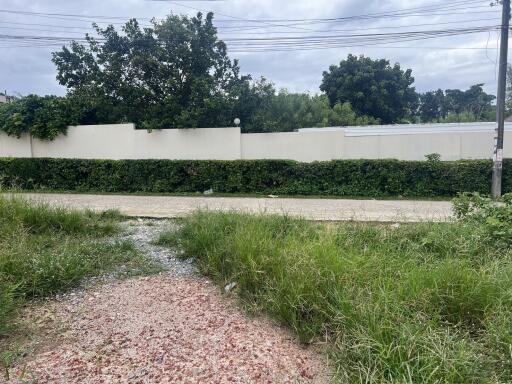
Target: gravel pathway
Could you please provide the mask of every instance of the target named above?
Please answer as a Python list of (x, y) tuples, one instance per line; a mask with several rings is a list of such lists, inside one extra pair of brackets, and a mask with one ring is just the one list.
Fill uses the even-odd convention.
[(25, 360), (12, 370), (10, 383), (142, 383), (325, 383), (329, 381), (326, 358), (316, 347), (302, 348), (289, 332), (264, 318), (250, 318), (238, 309), (233, 299), (222, 295), (218, 287), (199, 275), (191, 262), (178, 260), (170, 250), (150, 244), (150, 240), (169, 223), (161, 221), (138, 220), (127, 223), (131, 237), (146, 254), (163, 263), (166, 271), (156, 276), (135, 278), (119, 281), (111, 281), (64, 295), (30, 311), (28, 321), (45, 324), (39, 336), (44, 341)]
[(176, 253), (171, 249), (153, 244), (153, 241), (157, 239), (159, 234), (163, 231), (171, 228), (176, 224), (167, 220), (159, 220), (143, 219), (139, 218), (125, 222), (126, 234), (125, 238), (133, 241), (138, 248), (145, 254), (158, 263), (163, 266), (166, 271), (173, 277), (190, 277), (192, 276), (199, 277), (199, 273), (192, 259), (183, 261), (177, 258)]

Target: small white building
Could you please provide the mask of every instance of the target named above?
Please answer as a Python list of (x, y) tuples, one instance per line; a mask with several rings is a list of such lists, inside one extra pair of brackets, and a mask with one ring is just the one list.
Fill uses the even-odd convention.
[(7, 103), (11, 101), (12, 99), (12, 97), (2, 94), (0, 94), (0, 103)]

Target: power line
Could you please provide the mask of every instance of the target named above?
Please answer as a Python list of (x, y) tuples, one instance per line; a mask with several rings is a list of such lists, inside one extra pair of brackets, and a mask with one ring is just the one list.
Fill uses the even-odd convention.
[[(266, 26), (294, 29), (311, 30), (300, 26), (322, 23), (360, 20), (375, 19), (393, 17), (415, 17), (424, 16), (427, 12), (429, 16), (460, 15), (471, 13), (497, 13), (493, 11), (470, 12), (454, 13), (453, 10), (464, 10), (469, 7), (461, 7), (466, 4), (481, 3), (483, 0), (458, 0), (449, 5), (445, 3), (440, 3), (436, 6), (429, 5), (427, 9), (417, 10), (426, 6), (399, 10), (383, 13), (366, 14), (335, 18), (313, 19), (251, 19), (215, 12), (218, 15), (232, 19), (231, 21), (239, 21), (262, 24)], [(207, 12), (206, 10), (191, 6), (182, 4), (175, 1), (167, 1), (170, 3), (189, 9), (202, 12)], [(432, 10), (451, 10), (451, 12), (431, 14)], [(257, 25), (244, 26), (244, 28), (260, 29), (265, 27)], [(224, 26), (225, 29), (231, 28), (239, 30), (240, 26)], [(227, 22), (230, 20), (216, 20), (219, 22)], [(417, 13), (407, 13), (414, 9)], [(292, 24), (288, 23), (295, 22)]]
[[(392, 14), (415, 11), (427, 11), (439, 9), (447, 9), (469, 4), (483, 3), (483, 0), (457, 0), (459, 1), (454, 1), (447, 5), (445, 2), (423, 6), (394, 10), (390, 11), (373, 13), (343, 17), (333, 18), (316, 18), (294, 19), (251, 19), (218, 13), (217, 14), (234, 19), (251, 22), (289, 22), (312, 21), (338, 20), (345, 19), (366, 17), (375, 16), (379, 16), (388, 14)], [(203, 12), (207, 12), (206, 10), (195, 7), (182, 5), (183, 7)], [(174, 0), (145, 0), (148, 1), (164, 1), (172, 3), (176, 5), (181, 5)], [(489, 6), (487, 1), (485, 7)]]
[[(9, 25), (37, 26), (55, 28), (59, 28), (59, 30), (53, 30), (34, 28), (0, 26), (3, 29), (13, 29), (50, 32), (82, 33), (85, 31), (89, 32), (94, 31), (91, 27), (84, 27), (66, 26), (57, 24), (39, 24), (12, 22), (0, 21), (0, 24)], [(411, 28), (411, 25), (387, 25), (389, 26), (369, 27), (362, 28), (340, 29), (318, 30), (312, 31), (312, 32), (321, 34), (343, 32), (350, 32), (360, 30), (377, 30)], [(432, 23), (416, 24), (413, 27), (436, 26), (441, 25), (458, 24), (471, 23), (490, 20), (486, 18), (484, 19), (474, 19)], [(224, 33), (221, 29), (220, 33), (223, 35), (227, 35), (236, 33), (238, 35), (256, 35), (261, 36), (261, 32), (244, 32), (242, 33), (229, 31)], [(273, 34), (284, 34), (305, 33), (301, 31), (274, 31)], [(69, 29), (72, 31), (62, 30), (64, 29)], [(141, 26), (145, 26), (143, 23)]]
[[(83, 26), (73, 26), (58, 24), (25, 23), (22, 22), (0, 21), (0, 24), (9, 25), (17, 25), (43, 27), (58, 28), (74, 30), (89, 31), (93, 30), (92, 26), (87, 27)], [(348, 32), (356, 30), (374, 30), (389, 29), (410, 28), (412, 25), (383, 25), (385, 26), (359, 28), (341, 29), (313, 30), (308, 30), (307, 32), (319, 33)], [(471, 23), (483, 21), (489, 21), (488, 17), (481, 19), (459, 19), (454, 21), (430, 23), (415, 24), (411, 27), (431, 26), (455, 24)], [(229, 27), (215, 26), (221, 34), (232, 34), (236, 33), (238, 36), (242, 30), (244, 35), (251, 35), (249, 34), (261, 35), (261, 32), (243, 32), (243, 30), (250, 28), (238, 28), (237, 31), (230, 31), (237, 27), (231, 27), (229, 31), (223, 31)], [(273, 31), (274, 34), (283, 34), (304, 33), (303, 31)], [(117, 23), (99, 22), (94, 22), (97, 24), (103, 24), (124, 25), (127, 23), (115, 22)], [(142, 27), (153, 27), (153, 24), (148, 24), (138, 23)], [(12, 29), (16, 29), (16, 27), (12, 27)], [(253, 29), (262, 27), (254, 27)]]
[[(484, 21), (489, 21), (489, 18), (479, 19), (460, 20), (446, 22), (426, 23), (411, 25), (389, 25), (374, 27), (357, 28), (343, 29), (336, 29), (320, 30), (310, 31), (312, 32), (325, 34), (325, 33), (348, 32), (360, 30), (370, 30), (395, 29), (417, 27), (429, 26), (433, 26), (455, 24), (460, 24), (477, 22)], [(262, 32), (232, 32), (234, 31), (225, 32), (221, 30), (220, 33), (223, 35), (235, 34), (238, 35), (256, 35), (261, 36)], [(305, 32), (293, 31), (273, 31), (268, 33), (277, 34), (284, 34), (303, 33)]]
[[(346, 47), (363, 46), (422, 40), (451, 36), (480, 33), (498, 29), (500, 26), (481, 26), (483, 27), (461, 28), (437, 30), (410, 31), (386, 33), (354, 34), (347, 34), (323, 36), (313, 36), (308, 38), (293, 36), (274, 38), (238, 38), (225, 40), (232, 52), (249, 52), (303, 50), (332, 48), (337, 47)], [(52, 46), (66, 44), (71, 40), (81, 43), (89, 43), (89, 38), (75, 38), (67, 36), (12, 35), (0, 34), (0, 42), (7, 43), (14, 43), (18, 46)], [(91, 38), (97, 42), (105, 42), (106, 38)]]
[[(496, 29), (496, 26), (475, 26), (464, 28), (457, 28), (433, 30), (413, 30), (385, 33), (349, 34), (331, 34), (342, 32), (351, 32), (359, 30), (375, 30), (404, 28), (408, 26), (391, 26), (387, 25), (381, 27), (338, 30), (316, 30), (297, 28), (302, 31), (288, 31), (288, 33), (302, 33), (301, 36), (282, 36), (254, 37), (244, 36), (236, 38), (223, 38), (232, 52), (266, 52), (277, 51), (321, 49), (344, 47), (380, 45), (400, 42), (413, 41), (443, 37), (486, 32)], [(452, 11), (446, 14), (455, 15), (454, 10), (460, 10), (463, 5), (465, 9), (480, 7), (479, 5), (471, 7), (470, 4), (479, 4), (483, 0), (459, 0), (448, 4), (442, 3), (391, 11), (365, 14), (334, 18), (298, 19), (248, 19), (217, 13), (222, 16), (233, 19), (237, 22), (243, 21), (252, 22), (257, 21), (265, 26), (245, 26), (245, 28), (265, 28), (270, 27), (289, 28), (294, 26), (289, 22), (326, 23), (336, 21), (352, 21), (365, 20), (369, 18), (417, 16), (420, 11), (422, 16), (431, 15), (438, 15), (431, 12)], [(85, 38), (78, 38), (70, 36), (57, 36), (21, 35), (4, 34), (0, 36), (0, 40), (5, 46), (30, 47), (45, 47), (65, 44), (72, 40), (82, 44), (89, 41)], [(93, 21), (86, 18), (95, 19), (95, 23), (110, 24), (125, 24), (118, 22), (111, 22), (111, 20), (119, 20), (127, 17), (121, 16), (92, 15), (87, 16), (71, 13), (47, 13), (0, 9), (0, 12), (31, 16), (53, 17), (68, 19), (75, 21)], [(14, 27), (13, 29), (60, 33), (79, 34), (76, 30), (85, 28), (73, 26), (62, 26), (50, 24), (39, 24), (17, 23), (13, 22), (12, 25), (46, 26), (53, 28), (62, 28), (73, 29), (72, 31), (39, 29)], [(488, 19), (477, 19), (432, 23), (418, 24), (413, 27), (435, 25), (457, 24), (465, 22), (485, 21)], [(220, 33), (230, 33), (222, 31), (237, 28), (239, 32), (244, 27), (234, 26), (220, 26)], [(174, 4), (199, 11), (202, 9), (169, 1)], [(99, 42), (106, 41), (100, 37), (93, 40)], [(138, 18), (142, 19), (156, 21), (156, 18)], [(285, 32), (273, 31), (277, 34)], [(276, 25), (274, 22), (285, 23)], [(307, 35), (303, 31), (312, 33)], [(5, 24), (10, 22), (0, 22)], [(0, 27), (6, 29), (10, 27)]]
[[(311, 29), (300, 27), (302, 25), (308, 25), (321, 24), (344, 21), (350, 21), (365, 20), (369, 18), (398, 17), (410, 17), (425, 16), (425, 12), (432, 16), (456, 15), (474, 13), (472, 12), (454, 13), (453, 10), (466, 10), (473, 7), (459, 7), (470, 4), (481, 3), (482, 0), (459, 0), (448, 5), (439, 3), (440, 4), (378, 13), (374, 13), (334, 18), (298, 19), (274, 19), (281, 24), (276, 24), (268, 19), (249, 19), (218, 13), (217, 14), (228, 18), (229, 20), (217, 19), (215, 23), (237, 22), (244, 21), (242, 22), (260, 23), (257, 25), (249, 25), (237, 26), (221, 25), (217, 24), (217, 28), (221, 29), (256, 29), (268, 27), (293, 29), (314, 32)], [(0, 9), (0, 13), (14, 14), (18, 15), (50, 18), (78, 22), (90, 22), (94, 21), (98, 24), (103, 24), (124, 25), (115, 20), (123, 20), (130, 19), (130, 16), (98, 15), (87, 15), (72, 13), (52, 13), (25, 11), (20, 10)], [(202, 11), (201, 9), (171, 1), (173, 4), (198, 11)], [(441, 13), (431, 14), (432, 10), (452, 10), (448, 13)], [(138, 20), (155, 20), (155, 18), (143, 17), (137, 17)], [(288, 24), (291, 22), (295, 22), (295, 24)]]
[[(462, 34), (480, 32), (486, 32), (490, 30), (494, 30), (500, 27), (496, 25), (484, 26), (465, 28), (460, 28), (437, 30), (430, 30), (412, 31), (396, 32), (380, 33), (358, 34), (333, 35), (305, 37), (301, 36), (270, 37), (250, 38), (237, 38), (225, 39), (224, 42), (235, 43), (242, 42), (246, 43), (259, 42), (270, 42), (274, 43), (281, 42), (292, 42), (296, 41), (300, 42), (336, 39), (343, 38), (370, 38), (372, 39), (384, 37), (394, 37), (407, 36), (422, 35), (437, 36), (449, 34)], [(68, 40), (69, 38), (65, 36), (47, 36), (25, 35), (10, 35), (0, 34), (0, 39), (31, 39), (40, 40), (49, 39)], [(96, 41), (104, 41), (107, 39), (97, 37)], [(85, 38), (76, 40), (87, 40)]]
[[(482, 3), (482, 0), (458, 0), (460, 1), (455, 1), (448, 5), (445, 3), (440, 3), (437, 5), (409, 8), (398, 10), (385, 12), (364, 14), (332, 18), (316, 18), (294, 19), (252, 19), (229, 15), (217, 12), (215, 12), (216, 14), (233, 19), (246, 22), (265, 23), (273, 22), (274, 23), (279, 22), (280, 23), (295, 22), (299, 23), (304, 22), (320, 22), (343, 21), (355, 20), (373, 18), (377, 18), (393, 16), (411, 16), (421, 15), (424, 13), (429, 13), (436, 10), (462, 10), (474, 8), (489, 8), (489, 5), (485, 5), (474, 7), (467, 7), (466, 4)], [(206, 10), (187, 5), (183, 5), (173, 0), (168, 0), (170, 3), (197, 11), (206, 12)], [(235, 21), (233, 20), (216, 20), (222, 22)], [(450, 12), (446, 15), (452, 15), (454, 12)], [(291, 24), (295, 26), (299, 24)], [(493, 11), (492, 13), (497, 13)]]

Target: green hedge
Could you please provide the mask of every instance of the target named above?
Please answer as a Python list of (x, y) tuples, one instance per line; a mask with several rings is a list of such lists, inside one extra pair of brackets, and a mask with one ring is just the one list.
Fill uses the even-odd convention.
[[(0, 158), (0, 183), (6, 187), (15, 187), (25, 189), (43, 189), (59, 191), (104, 192), (143, 192), (160, 193), (201, 192), (211, 188), (218, 193), (253, 193), (287, 195), (318, 195), (371, 197), (400, 196), (420, 197), (453, 196), (458, 192), (475, 191), (486, 194), (490, 192), (492, 161), (484, 160), (473, 160), (448, 162), (434, 161), (360, 160), (342, 160), (308, 163), (276, 160), (232, 161), (112, 160), (49, 159)], [(504, 167), (504, 191), (512, 192), (512, 160), (506, 160)]]

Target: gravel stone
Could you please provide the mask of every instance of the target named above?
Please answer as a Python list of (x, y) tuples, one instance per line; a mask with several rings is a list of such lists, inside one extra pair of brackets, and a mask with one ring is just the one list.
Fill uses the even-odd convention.
[(179, 259), (175, 250), (153, 244), (158, 238), (159, 234), (165, 230), (172, 229), (173, 227), (177, 229), (177, 224), (171, 221), (166, 220), (144, 219), (140, 218), (136, 220), (130, 220), (124, 223), (126, 234), (123, 239), (131, 240), (139, 250), (162, 266), (170, 274), (177, 277), (198, 277), (199, 273), (192, 259), (184, 260)]
[(51, 337), (46, 347), (41, 347), (24, 362), (11, 370), (12, 383), (20, 384), (29, 382), (73, 384), (126, 383), (326, 383), (329, 379), (326, 356), (314, 348), (303, 348), (288, 331), (263, 318), (250, 318), (242, 313), (231, 300), (222, 295), (217, 286), (203, 278), (175, 277), (167, 274), (113, 282), (49, 303), (45, 310), (52, 314), (53, 323), (48, 325), (59, 324), (62, 330)]

